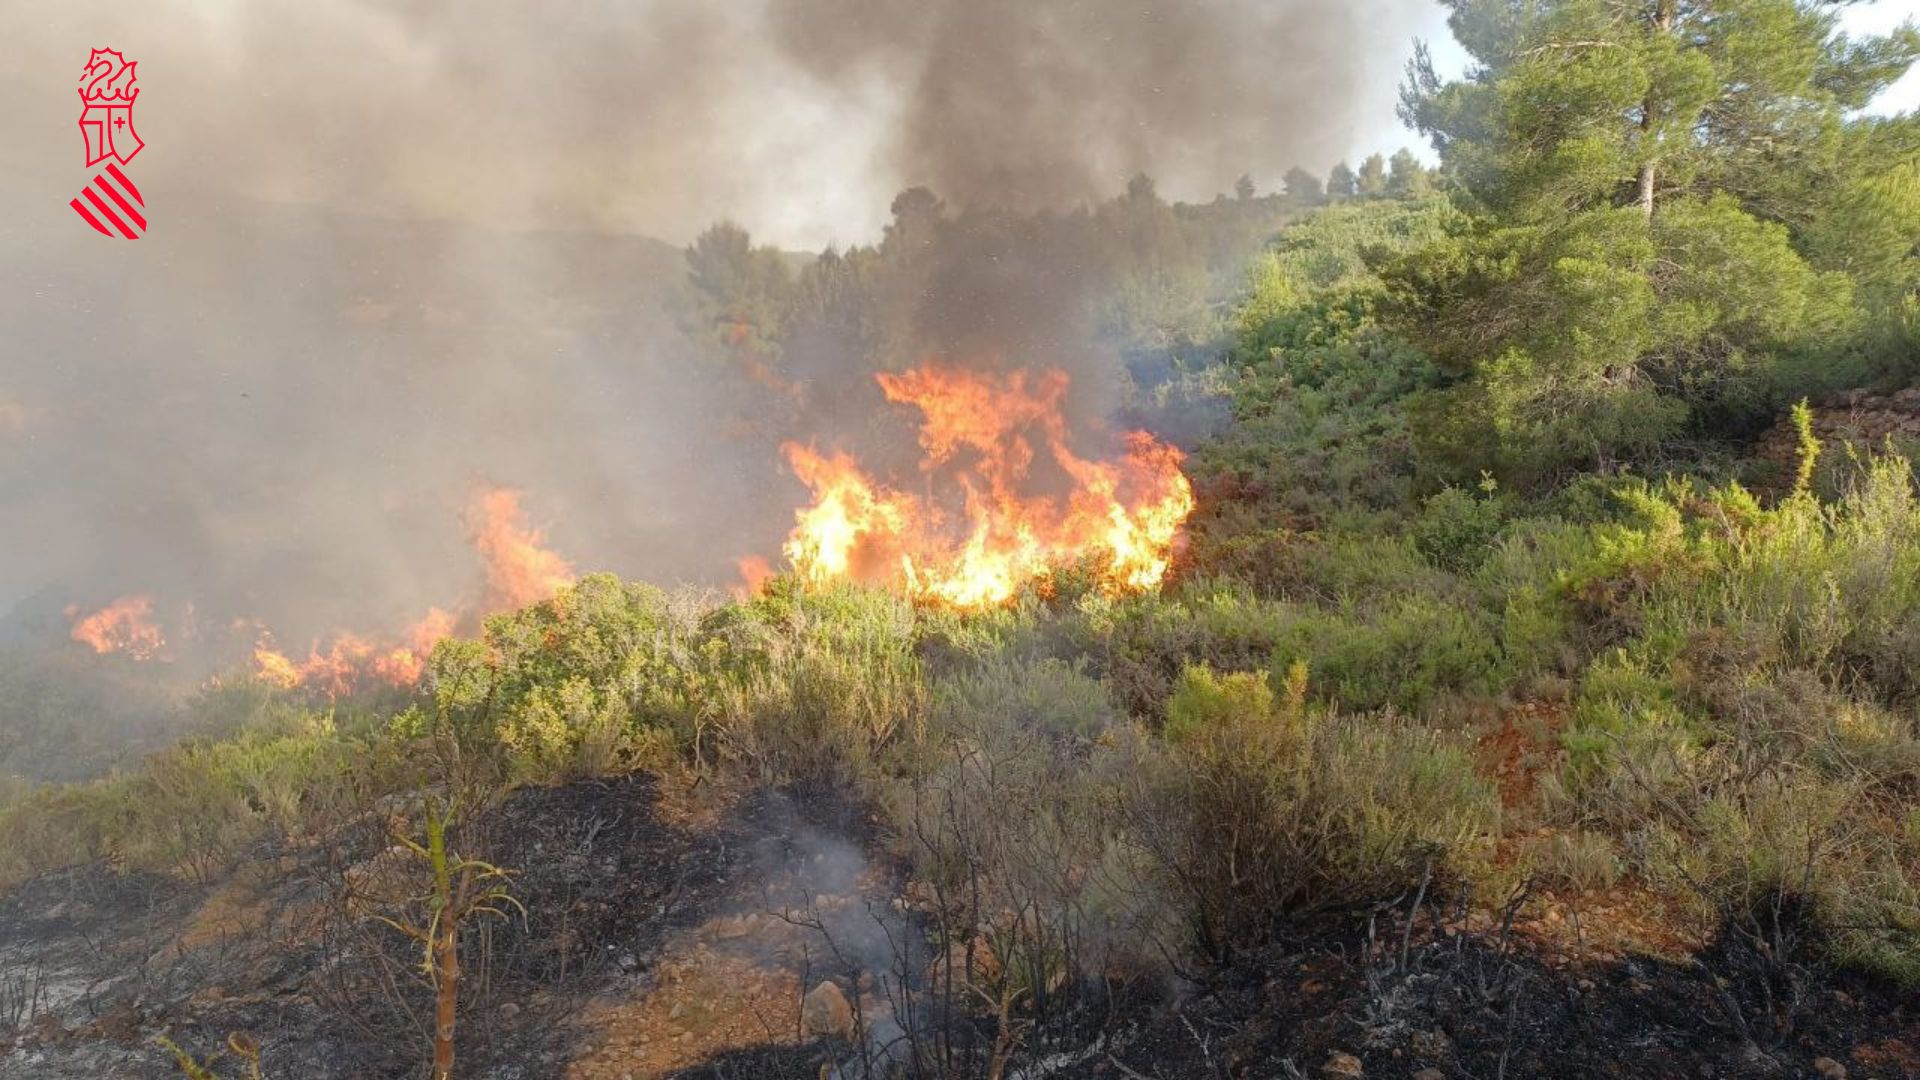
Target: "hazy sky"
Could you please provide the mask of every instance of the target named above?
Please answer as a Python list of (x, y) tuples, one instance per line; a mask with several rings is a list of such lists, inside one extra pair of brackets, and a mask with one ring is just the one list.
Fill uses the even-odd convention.
[[(0, 2), (0, 182), (16, 190), (66, 186), (77, 142), (71, 81), (92, 44), (114, 45), (141, 62), (140, 126), (153, 148), (141, 163), (144, 176), (201, 189), (383, 213), (647, 233), (682, 243), (713, 219), (730, 215), (783, 246), (810, 249), (873, 239), (892, 193), (910, 183), (958, 184), (999, 175), (1007, 161), (960, 162), (929, 152), (967, 123), (1028, 128), (1004, 148), (1030, 167), (1035, 199), (1116, 191), (1133, 169), (1148, 166), (1171, 196), (1206, 199), (1247, 168), (1266, 189), (1295, 161), (1314, 169), (1419, 142), (1393, 116), (1397, 84), (1416, 37), (1431, 41), (1442, 70), (1457, 70), (1463, 60), (1432, 0), (1169, 0), (1149, 6), (966, 0), (588, 0), (556, 6), (496, 0), (73, 0), (57, 3)], [(1848, 29), (1878, 32), (1920, 12), (1920, 0), (1877, 0), (1845, 11)], [(1884, 97), (1883, 110), (1920, 106), (1920, 72)]]
[[(114, 46), (140, 62), (139, 128), (149, 144), (138, 175), (163, 185), (377, 212), (648, 233), (681, 243), (723, 214), (790, 248), (872, 240), (894, 192), (911, 183), (961, 186), (1025, 167), (1034, 198), (1113, 194), (1136, 168), (1149, 168), (1173, 197), (1208, 198), (1250, 168), (1266, 190), (1296, 161), (1316, 169), (1413, 141), (1392, 116), (1396, 85), (1416, 35), (1445, 35), (1439, 6), (1423, 0), (1170, 0), (1150, 5), (1019, 0), (590, 0), (547, 6), (496, 0), (63, 0), (57, 3), (0, 0), (0, 182), (20, 192), (66, 187), (79, 167), (74, 80), (92, 45)], [(1003, 160), (956, 161), (941, 148), (973, 145), (967, 126), (1014, 129)]]

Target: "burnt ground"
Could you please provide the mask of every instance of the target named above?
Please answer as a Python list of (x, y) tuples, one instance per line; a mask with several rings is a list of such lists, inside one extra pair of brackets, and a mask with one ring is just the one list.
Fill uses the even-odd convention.
[[(1810, 1077), (1823, 1057), (1855, 1079), (1920, 1077), (1920, 1002), (1872, 979), (1824, 970), (1805, 947), (1785, 955), (1734, 930), (1690, 940), (1645, 896), (1624, 889), (1576, 900), (1523, 894), (1502, 912), (1383, 907), (1366, 923), (1334, 923), (1206, 970), (1102, 986), (1032, 1022), (1004, 1075), (1010, 1080), (1324, 1076), (1330, 1062), (1375, 1077)], [(872, 1075), (856, 1045), (903, 1061), (917, 1042), (892, 1015), (912, 1006), (891, 975), (924, 965), (916, 930), (892, 902), (898, 883), (859, 813), (833, 801), (638, 777), (516, 792), (500, 814), (501, 854), (529, 915), (479, 928), (468, 942), (460, 1076), (496, 1080), (709, 1080)], [(426, 995), (410, 973), (408, 949), (338, 915), (329, 900), (340, 853), (297, 846), (259, 851), (219, 883), (193, 884), (92, 866), (47, 876), (0, 895), (0, 1078), (179, 1077), (154, 1039), (163, 1034), (204, 1056), (238, 1030), (259, 1040), (267, 1078), (419, 1077)], [(847, 991), (862, 1037), (819, 1036), (802, 1021), (802, 995), (828, 978)], [(986, 1043), (994, 1025), (979, 1015), (964, 1024)]]
[[(377, 924), (341, 918), (333, 901), (343, 853), (313, 846), (254, 851), (233, 875), (202, 885), (93, 865), (44, 876), (0, 896), (0, 1077), (156, 1079), (181, 1075), (155, 1041), (162, 1034), (201, 1057), (220, 1051), (231, 1031), (259, 1040), (269, 1078), (416, 1077), (431, 999), (413, 971), (419, 951)], [(506, 842), (493, 861), (515, 870), (514, 891), (528, 915), (479, 925), (464, 943), (461, 1075), (502, 1079), (562, 1076), (575, 1049), (592, 1037), (576, 1023), (598, 1000), (644, 996), (659, 979), (662, 959), (689, 930), (733, 908), (764, 903), (767, 866), (800, 855), (820, 827), (794, 813), (789, 801), (767, 793), (687, 794), (684, 783), (635, 777), (517, 791), (497, 815), (497, 834)], [(363, 844), (343, 856), (362, 863), (378, 851)]]

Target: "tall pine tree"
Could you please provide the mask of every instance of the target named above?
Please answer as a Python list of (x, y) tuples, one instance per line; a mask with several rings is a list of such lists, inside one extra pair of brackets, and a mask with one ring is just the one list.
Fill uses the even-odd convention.
[(1832, 4), (1795, 0), (1567, 0), (1520, 5), (1504, 0), (1447, 0), (1452, 30), (1477, 63), (1466, 80), (1441, 81), (1422, 50), (1403, 91), (1402, 116), (1431, 137), (1472, 222), (1456, 236), (1387, 268), (1403, 331), (1424, 346), (1454, 381), (1418, 405), (1415, 431), (1442, 477), (1465, 478), (1486, 467), (1521, 482), (1549, 478), (1566, 468), (1656, 457), (1677, 434), (1732, 434), (1769, 416), (1794, 362), (1841, 348), (1860, 324), (1849, 276), (1805, 257), (1844, 168), (1893, 168), (1893, 161), (1848, 162), (1870, 123), (1848, 117), (1906, 69), (1920, 49), (1914, 29), (1855, 42), (1837, 33)]

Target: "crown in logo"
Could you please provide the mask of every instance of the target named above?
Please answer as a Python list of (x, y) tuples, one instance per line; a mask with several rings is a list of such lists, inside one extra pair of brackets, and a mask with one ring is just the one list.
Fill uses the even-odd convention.
[(132, 105), (140, 92), (135, 85), (137, 78), (137, 62), (130, 62), (117, 50), (96, 48), (92, 50), (80, 79), (79, 94), (86, 105)]

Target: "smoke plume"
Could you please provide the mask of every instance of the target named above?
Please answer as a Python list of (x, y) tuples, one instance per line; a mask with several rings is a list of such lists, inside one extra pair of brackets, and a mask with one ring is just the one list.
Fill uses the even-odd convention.
[[(1077, 380), (1070, 411), (1097, 416), (1113, 406), (1115, 358), (1092, 344), (1084, 313), (1100, 288), (1083, 235), (1013, 211), (1075, 212), (1147, 171), (1170, 197), (1208, 198), (1248, 171), (1268, 189), (1296, 161), (1321, 170), (1368, 139), (1423, 0), (1187, 0), (1173, 4), (1017, 0), (596, 0), (557, 6), (490, 0), (79, 1), (0, 8), (0, 329), (0, 501), (8, 520), (0, 561), (0, 649), (24, 637), (75, 650), (71, 618), (135, 596), (164, 639), (151, 659), (187, 674), (198, 650), (259, 624), (297, 653), (344, 629), (403, 628), (433, 608), (503, 588), (472, 555), (464, 509), (475, 488), (516, 488), (527, 523), (576, 570), (724, 585), (742, 554), (774, 555), (806, 490), (782, 465), (779, 442), (857, 432), (886, 409), (870, 372), (925, 358), (860, 356), (833, 332), (794, 342), (777, 377), (813, 391), (786, 431), (764, 422), (779, 410), (750, 376), (710, 364), (684, 335), (685, 242), (724, 216), (790, 247), (879, 242), (900, 190), (924, 185), (967, 223), (891, 302), (924, 350), (956, 364), (1065, 367)], [(138, 180), (153, 224), (139, 242), (107, 243), (66, 208), (86, 179), (74, 81), (93, 47), (118, 48), (140, 64)], [(912, 448), (911, 420), (873, 438)]]

